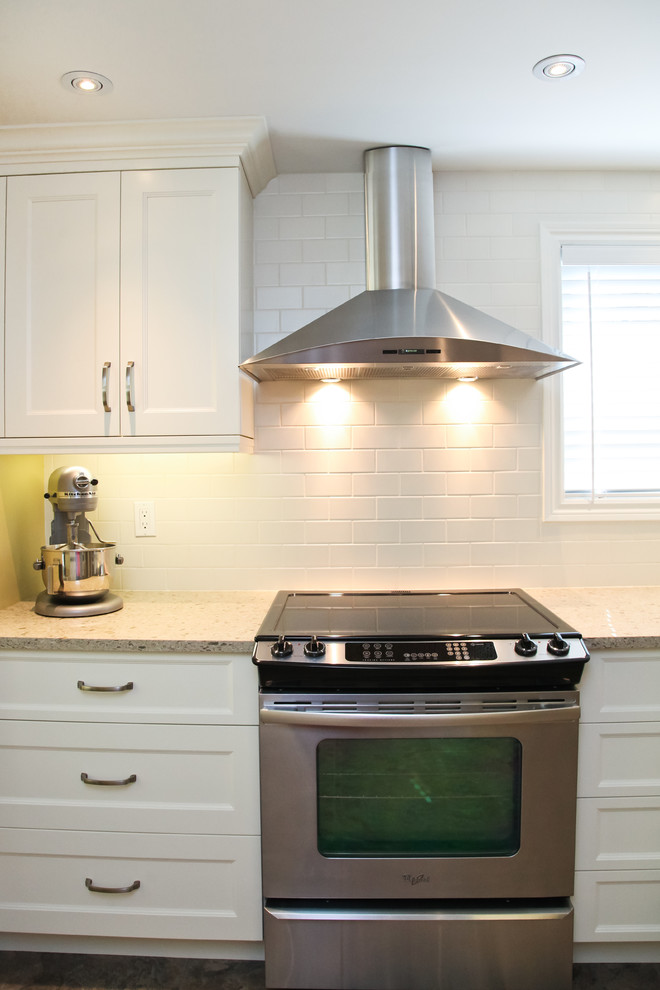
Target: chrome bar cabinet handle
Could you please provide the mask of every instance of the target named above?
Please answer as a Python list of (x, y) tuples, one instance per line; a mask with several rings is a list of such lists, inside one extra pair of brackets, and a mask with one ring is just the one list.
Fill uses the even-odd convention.
[(141, 887), (141, 883), (138, 879), (128, 886), (118, 887), (109, 887), (96, 885), (91, 878), (85, 878), (85, 885), (89, 891), (115, 894), (116, 893), (127, 893), (136, 890)]
[(105, 362), (103, 366), (102, 375), (102, 403), (104, 412), (109, 413), (112, 411), (108, 401), (109, 370), (111, 366), (111, 362)]
[(134, 682), (130, 681), (122, 685), (112, 686), (96, 686), (87, 684), (82, 680), (78, 680), (77, 685), (78, 689), (82, 691), (93, 692), (124, 692), (133, 690), (134, 686)]
[(84, 784), (106, 786), (124, 786), (136, 782), (137, 779), (136, 774), (132, 774), (126, 778), (122, 779), (103, 779), (91, 778), (86, 772), (81, 772), (81, 779)]
[(128, 412), (135, 412), (134, 397), (134, 361), (128, 361), (126, 367), (126, 401)]

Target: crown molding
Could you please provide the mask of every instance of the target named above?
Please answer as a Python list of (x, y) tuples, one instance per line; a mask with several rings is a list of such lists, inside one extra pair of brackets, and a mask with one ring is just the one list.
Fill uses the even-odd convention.
[(217, 118), (195, 118), (8, 126), (0, 126), (0, 170), (8, 174), (50, 164), (61, 167), (70, 164), (118, 163), (140, 161), (139, 167), (167, 167), (166, 163), (185, 159), (189, 166), (241, 163), (253, 196), (257, 195), (276, 174), (266, 122), (262, 116)]

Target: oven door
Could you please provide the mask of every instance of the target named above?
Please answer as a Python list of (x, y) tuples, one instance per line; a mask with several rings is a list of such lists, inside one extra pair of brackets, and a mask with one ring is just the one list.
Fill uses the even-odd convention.
[(569, 896), (573, 890), (577, 758), (578, 694), (574, 692), (504, 696), (498, 694), (423, 696), (294, 696), (262, 694), (260, 724), (264, 895), (268, 898), (548, 898)]

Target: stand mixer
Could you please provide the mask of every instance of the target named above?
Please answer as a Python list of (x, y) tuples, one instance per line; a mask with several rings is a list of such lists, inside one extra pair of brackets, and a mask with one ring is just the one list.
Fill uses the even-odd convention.
[[(41, 556), (33, 564), (34, 570), (41, 570), (45, 589), (37, 597), (34, 610), (39, 614), (58, 617), (76, 617), (103, 614), (121, 609), (123, 605), (122, 599), (109, 590), (110, 575), (105, 554), (117, 545), (101, 540), (86, 513), (96, 509), (98, 501), (96, 489), (98, 482), (86, 468), (78, 466), (59, 467), (51, 473), (45, 498), (49, 501), (54, 513), (49, 544), (41, 547)], [(117, 553), (115, 564), (123, 564), (123, 557)], [(97, 541), (92, 541), (90, 530)]]

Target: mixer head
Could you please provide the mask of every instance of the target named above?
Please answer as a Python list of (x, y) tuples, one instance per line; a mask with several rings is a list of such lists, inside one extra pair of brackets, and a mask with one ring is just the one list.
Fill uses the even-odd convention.
[(48, 483), (48, 490), (44, 495), (45, 499), (49, 499), (54, 511), (65, 513), (70, 516), (96, 509), (98, 501), (96, 489), (98, 482), (85, 467), (78, 466), (56, 468), (51, 474)]

